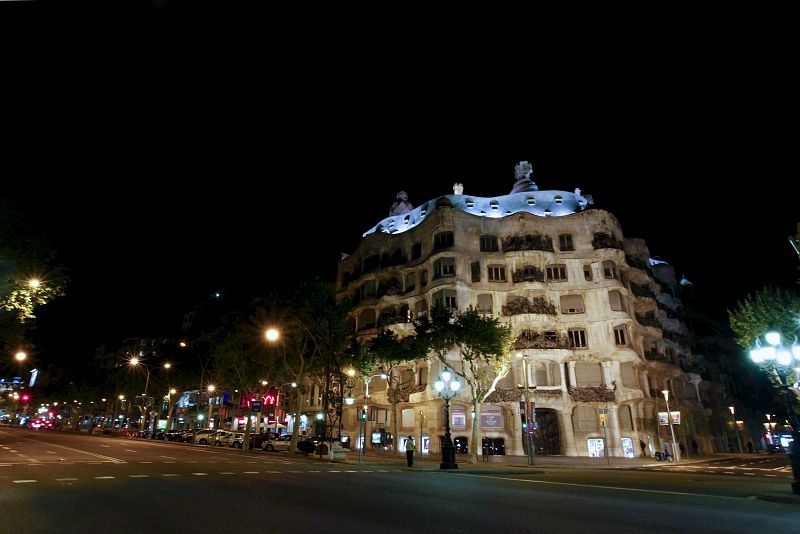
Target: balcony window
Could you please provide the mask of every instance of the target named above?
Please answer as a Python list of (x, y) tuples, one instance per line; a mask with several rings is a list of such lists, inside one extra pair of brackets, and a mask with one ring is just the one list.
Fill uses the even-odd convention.
[(571, 348), (587, 348), (586, 335), (586, 331), (583, 329), (568, 329), (568, 336), (570, 343)]
[(408, 273), (406, 273), (405, 278), (405, 291), (407, 292), (412, 290), (415, 289), (415, 281), (416, 273), (412, 272)]
[(421, 256), (421, 242), (417, 242), (412, 245), (411, 259), (414, 260), (419, 259)]
[(613, 279), (617, 278), (617, 272), (615, 263), (612, 261), (604, 261), (602, 265), (603, 265), (603, 271), (605, 279)]
[(578, 362), (575, 366), (575, 374), (578, 387), (596, 387), (602, 385), (602, 372), (600, 363)]
[(453, 232), (450, 231), (438, 233), (434, 235), (434, 245), (433, 249), (436, 251), (441, 250), (452, 247), (454, 244), (454, 239)]
[(564, 295), (560, 297), (561, 311), (562, 314), (573, 314), (584, 313), (585, 311), (583, 299), (581, 295)]
[(567, 274), (566, 265), (560, 264), (554, 265), (548, 265), (546, 268), (546, 276), (548, 281), (567, 281)]
[(584, 265), (583, 268), (584, 276), (586, 281), (591, 281), (592, 279), (592, 268), (590, 264), (586, 265)]
[(573, 251), (574, 249), (572, 235), (570, 234), (563, 234), (559, 236), (559, 245), (560, 251)]
[(493, 299), (491, 294), (478, 294), (478, 311), (481, 313), (493, 313)]
[(494, 266), (488, 266), (488, 280), (496, 282), (506, 282), (506, 270), (504, 266), (492, 265)]
[(491, 235), (485, 235), (480, 237), (480, 251), (485, 252), (495, 252), (499, 250), (497, 236)]
[(626, 330), (624, 326), (616, 327), (614, 329), (615, 344), (618, 346), (627, 346)]
[(475, 261), (470, 263), (471, 275), (471, 281), (474, 283), (481, 281), (481, 276), (480, 263), (479, 261)]
[(453, 310), (457, 310), (456, 290), (446, 289), (438, 292), (434, 294), (434, 301), (435, 305), (440, 305)]
[(455, 258), (451, 257), (441, 258), (434, 263), (434, 278), (447, 277), (451, 276), (455, 276)]
[(616, 311), (624, 311), (624, 302), (623, 297), (620, 292), (621, 291), (613, 290), (609, 292), (609, 299), (611, 310)]

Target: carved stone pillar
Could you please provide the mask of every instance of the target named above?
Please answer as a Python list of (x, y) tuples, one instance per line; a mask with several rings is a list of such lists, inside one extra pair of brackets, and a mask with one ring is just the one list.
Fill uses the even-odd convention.
[(601, 362), (603, 378), (604, 385), (609, 389), (613, 387), (612, 381), (613, 381), (611, 373), (611, 363), (613, 362), (607, 361)]
[(574, 432), (571, 412), (567, 411), (568, 412), (558, 411), (559, 419), (559, 425), (561, 429), (563, 450), (562, 453), (567, 456), (578, 456), (578, 454), (575, 443)]
[(568, 362), (569, 370), (569, 383), (571, 387), (577, 387), (575, 368), (576, 362), (574, 361), (570, 361)]
[(615, 457), (623, 456), (623, 452), (622, 448), (618, 414), (618, 410), (617, 406), (610, 406), (608, 409), (608, 421), (607, 419), (609, 443), (608, 445), (610, 456)]
[(647, 370), (641, 372), (642, 377), (642, 381), (641, 386), (646, 396), (650, 397), (650, 386), (648, 372)]
[(559, 365), (560, 370), (561, 384), (561, 388), (563, 392), (567, 392), (567, 382), (565, 374), (565, 367), (562, 362)]

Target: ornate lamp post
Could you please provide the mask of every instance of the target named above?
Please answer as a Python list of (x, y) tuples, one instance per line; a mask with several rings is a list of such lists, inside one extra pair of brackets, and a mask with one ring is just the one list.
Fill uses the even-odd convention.
[(458, 465), (455, 461), (455, 451), (451, 436), (450, 427), (449, 401), (456, 395), (461, 386), (460, 382), (457, 379), (446, 367), (435, 384), (435, 388), (439, 396), (443, 398), (445, 402), (445, 435), (442, 447), (442, 460), (440, 464), (440, 469), (457, 469)]
[(673, 427), (671, 415), (668, 402), (669, 394), (669, 390), (665, 388), (662, 392), (665, 399), (667, 412), (667, 416), (669, 424), (671, 434), (673, 451), (673, 455), (676, 461), (680, 461), (680, 452), (677, 446)]
[(524, 397), (524, 415), (526, 423), (526, 428), (523, 428), (525, 443), (527, 451), (528, 464), (533, 466), (535, 457), (535, 444), (533, 439), (533, 432), (535, 429), (535, 407), (532, 414), (529, 405), (529, 393), (528, 364), (527, 355), (523, 353), (518, 353), (517, 358), (523, 359), (523, 370), (525, 390)]
[(788, 455), (791, 465), (794, 479), (791, 483), (793, 493), (800, 495), (800, 419), (797, 415), (797, 393), (800, 388), (800, 347), (796, 343), (789, 347), (783, 346), (780, 332), (769, 332), (764, 336), (767, 346), (762, 347), (760, 339), (756, 339), (754, 349), (750, 351), (750, 356), (753, 362), (760, 365), (768, 372), (773, 383), (780, 389), (786, 400), (792, 428), (792, 441)]
[[(369, 385), (372, 379), (376, 377), (380, 377), (385, 380), (388, 376), (384, 373), (377, 374), (363, 377), (365, 386), (364, 403), (363, 407), (359, 409), (359, 437), (357, 438), (358, 456), (358, 462), (361, 466), (363, 451), (367, 441), (366, 434), (366, 419), (367, 403), (370, 397), (369, 390)], [(355, 374), (355, 369), (349, 369), (346, 374), (352, 378)], [(361, 440), (359, 445), (359, 439)]]

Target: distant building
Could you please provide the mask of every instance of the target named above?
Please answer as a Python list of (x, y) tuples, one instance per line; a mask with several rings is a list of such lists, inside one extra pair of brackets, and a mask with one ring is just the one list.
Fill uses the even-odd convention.
[[(533, 168), (524, 161), (517, 168), (517, 180), (510, 194), (485, 198), (468, 195), (458, 183), (454, 194), (442, 196), (405, 211), (395, 211), (366, 232), (357, 250), (339, 263), (337, 294), (354, 302), (355, 329), (365, 339), (387, 326), (402, 336), (413, 332), (412, 319), (427, 314), (436, 302), (459, 312), (470, 306), (511, 324), (516, 338), (515, 352), (527, 355), (529, 383), (536, 409), (538, 453), (577, 456), (602, 456), (607, 448), (611, 456), (650, 456), (671, 440), (668, 426), (659, 425), (658, 413), (667, 411), (661, 390), (670, 389), (670, 410), (682, 412), (682, 424), (675, 427), (676, 439), (690, 452), (694, 441), (701, 452), (715, 450), (700, 393), (701, 375), (691, 372), (690, 334), (679, 318), (681, 303), (676, 297), (678, 283), (671, 265), (651, 258), (643, 240), (624, 238), (621, 226), (610, 212), (588, 208), (593, 201), (579, 191), (540, 191), (530, 177)], [(513, 367), (474, 419), (467, 390), (451, 402), (450, 425), (458, 450), (465, 450), (475, 421), (479, 421), (481, 444), (498, 453), (524, 455), (520, 405), (524, 389), (523, 358), (512, 358)], [(421, 449), (438, 453), (444, 432), (443, 405), (432, 386), (444, 366), (434, 357), (407, 365), (397, 418), (400, 436), (422, 433)], [(371, 380), (366, 439), (368, 448), (375, 435), (392, 431), (391, 412), (383, 379)], [(345, 406), (344, 429), (351, 437), (358, 434), (357, 406)], [(363, 396), (363, 384), (357, 384), (353, 397)], [(607, 410), (605, 430), (601, 425), (600, 410)]]

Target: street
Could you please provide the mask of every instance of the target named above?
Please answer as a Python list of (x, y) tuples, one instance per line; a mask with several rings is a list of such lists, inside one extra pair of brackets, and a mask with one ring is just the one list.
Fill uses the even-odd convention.
[(698, 473), (676, 470), (540, 468), (526, 473), (524, 469), (486, 469), (484, 473), (465, 465), (462, 473), (406, 469), (402, 462), (333, 463), (281, 453), (270, 453), (78, 434), (0, 430), (0, 502), (4, 511), (3, 530), (30, 532), (178, 532), (237, 528), (277, 528), (290, 532), (324, 528), (348, 531), (413, 532), (455, 531), (556, 532), (573, 529), (607, 532), (667, 532), (691, 528), (711, 532), (753, 532), (767, 525), (772, 529), (796, 531), (800, 510), (796, 505), (767, 502), (752, 498), (757, 492), (787, 490), (787, 478)]

